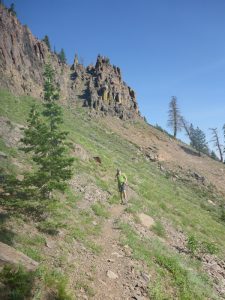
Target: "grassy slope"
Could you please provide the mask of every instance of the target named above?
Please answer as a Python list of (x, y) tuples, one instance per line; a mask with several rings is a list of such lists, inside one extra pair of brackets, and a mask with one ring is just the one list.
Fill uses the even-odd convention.
[[(70, 133), (70, 139), (74, 142), (80, 144), (94, 156), (99, 156), (102, 160), (102, 165), (96, 168), (96, 164), (92, 161), (88, 162), (83, 162), (77, 159), (75, 163), (75, 174), (88, 174), (90, 180), (102, 189), (116, 195), (116, 186), (114, 182), (115, 170), (118, 166), (127, 173), (130, 187), (136, 192), (136, 196), (130, 200), (129, 211), (134, 214), (138, 212), (144, 212), (150, 215), (159, 222), (161, 218), (168, 220), (173, 224), (175, 228), (182, 229), (188, 236), (193, 234), (198, 240), (217, 244), (219, 251), (218, 255), (222, 256), (225, 245), (225, 227), (213, 213), (204, 209), (203, 204), (206, 200), (205, 195), (181, 183), (175, 183), (165, 176), (153, 165), (140, 156), (138, 160), (134, 160), (137, 156), (137, 147), (102, 126), (100, 119), (90, 119), (82, 109), (76, 110), (64, 109), (65, 127)], [(157, 237), (151, 240), (144, 240), (127, 224), (120, 224), (122, 235), (121, 242), (129, 245), (133, 250), (134, 256), (138, 259), (145, 260), (153, 277), (150, 288), (151, 299), (216, 299), (209, 279), (201, 272), (201, 264), (194, 259), (179, 254), (165, 246)], [(44, 265), (48, 259), (42, 253), (46, 237), (45, 228), (54, 227), (63, 228), (66, 233), (65, 243), (70, 244), (73, 237), (86, 245), (92, 251), (100, 254), (101, 250), (93, 241), (93, 236), (97, 235), (104, 218), (101, 214), (93, 215), (89, 213), (81, 215), (76, 208), (76, 201), (82, 201), (82, 195), (74, 195), (73, 191), (69, 190), (63, 201), (56, 202), (48, 207), (50, 218), (50, 224), (42, 221), (36, 227), (42, 230), (35, 230), (35, 236), (29, 239), (19, 231), (13, 233), (14, 228), (8, 229), (3, 222), (1, 226), (0, 239), (13, 245), (23, 251), (29, 256), (41, 262), (40, 273), (40, 281), (48, 285), (57, 285), (60, 281), (54, 271), (45, 270)], [(29, 97), (14, 97), (7, 92), (0, 91), (0, 116), (7, 116), (10, 120), (24, 125), (31, 104), (34, 100)], [(11, 155), (23, 161), (28, 159), (17, 150), (7, 148), (0, 138), (0, 151), (9, 153), (9, 159), (4, 164), (5, 169), (13, 168), (10, 161)], [(21, 229), (28, 220), (22, 215), (13, 215), (10, 222), (17, 222)], [(100, 225), (93, 229), (92, 222), (96, 219)], [(63, 269), (65, 273), (70, 274), (69, 267), (65, 264)], [(99, 207), (93, 209), (99, 212)]]

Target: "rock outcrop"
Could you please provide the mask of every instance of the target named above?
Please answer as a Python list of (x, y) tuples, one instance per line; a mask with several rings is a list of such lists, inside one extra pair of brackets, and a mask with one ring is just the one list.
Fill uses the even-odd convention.
[(30, 258), (24, 254), (18, 251), (12, 247), (0, 242), (0, 267), (4, 266), (6, 264), (10, 264), (21, 265), (26, 269), (29, 271), (35, 271), (39, 264), (35, 261)]
[(45, 64), (50, 60), (55, 72), (56, 82), (60, 88), (62, 103), (70, 106), (80, 104), (93, 110), (91, 111), (118, 116), (122, 119), (139, 117), (139, 112), (135, 92), (122, 80), (121, 71), (118, 67), (111, 65), (109, 59), (105, 57), (98, 56), (96, 64), (85, 67), (80, 63), (76, 54), (72, 67), (61, 62), (57, 55), (49, 50), (47, 45), (32, 34), (28, 27), (21, 24), (18, 19), (0, 4), (0, 87), (8, 89), (17, 94), (24, 94), (31, 95), (37, 98), (43, 98), (43, 69)]

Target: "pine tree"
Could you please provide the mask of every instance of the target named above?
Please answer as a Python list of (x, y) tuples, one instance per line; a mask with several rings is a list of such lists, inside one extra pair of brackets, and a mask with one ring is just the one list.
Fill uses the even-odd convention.
[(65, 52), (63, 48), (62, 48), (59, 54), (58, 53), (58, 57), (61, 63), (66, 64), (67, 61), (66, 58)]
[(211, 158), (218, 161), (219, 160), (215, 152), (212, 150), (210, 156)]
[(217, 130), (217, 128), (210, 128), (211, 132), (212, 130), (212, 134), (213, 138), (212, 141), (214, 144), (214, 145), (218, 151), (218, 152), (220, 156), (220, 161), (223, 162), (223, 154), (224, 150), (223, 147), (224, 149), (223, 145), (221, 145), (219, 137)]
[(51, 50), (51, 46), (49, 38), (46, 34), (42, 41), (44, 41), (46, 44), (49, 50)]
[(168, 115), (169, 113), (168, 126), (171, 127), (173, 130), (173, 134), (176, 139), (177, 132), (181, 130), (182, 126), (181, 121), (181, 117), (179, 109), (177, 103), (177, 98), (174, 96), (173, 95), (169, 104), (169, 108)]
[(8, 10), (12, 15), (16, 16), (17, 15), (15, 9), (15, 5), (16, 4), (12, 3), (9, 8)]
[[(223, 127), (224, 137), (224, 142), (225, 140), (225, 123)], [(223, 153), (225, 153), (225, 146), (224, 149)], [(224, 162), (225, 164), (225, 161)]]
[(190, 145), (198, 151), (200, 157), (201, 153), (209, 154), (209, 151), (206, 140), (206, 137), (203, 131), (198, 128), (200, 127), (198, 127), (195, 129), (191, 123), (190, 130), (190, 141), (191, 139)]
[(25, 146), (23, 150), (28, 153), (32, 153), (32, 159), (37, 166), (37, 170), (32, 174), (27, 177), (27, 185), (33, 186), (39, 190), (42, 196), (48, 198), (53, 190), (59, 190), (64, 191), (66, 187), (66, 181), (70, 179), (72, 175), (72, 170), (73, 158), (67, 155), (68, 149), (68, 145), (66, 142), (67, 132), (61, 130), (61, 124), (63, 123), (61, 107), (56, 103), (59, 98), (59, 94), (54, 85), (54, 73), (50, 64), (47, 64), (45, 68), (44, 77), (45, 77), (44, 90), (44, 98), (43, 111), (38, 114), (36, 107), (32, 106), (28, 120), (28, 127), (24, 132), (24, 137), (22, 140)]

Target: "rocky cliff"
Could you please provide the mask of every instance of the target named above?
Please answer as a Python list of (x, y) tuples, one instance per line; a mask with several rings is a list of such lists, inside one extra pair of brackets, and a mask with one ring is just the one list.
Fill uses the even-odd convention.
[(85, 67), (79, 62), (76, 55), (72, 66), (60, 62), (58, 56), (50, 51), (45, 43), (34, 36), (27, 26), (23, 26), (16, 17), (0, 4), (0, 87), (8, 89), (17, 94), (26, 94), (39, 98), (43, 98), (43, 72), (44, 64), (50, 60), (55, 71), (56, 77), (56, 81), (60, 88), (61, 92), (61, 102), (67, 105), (75, 105), (79, 103), (99, 113), (119, 116), (122, 119), (138, 117), (139, 113), (135, 92), (122, 80), (121, 71), (118, 67), (111, 65), (109, 59), (98, 55), (96, 64)]

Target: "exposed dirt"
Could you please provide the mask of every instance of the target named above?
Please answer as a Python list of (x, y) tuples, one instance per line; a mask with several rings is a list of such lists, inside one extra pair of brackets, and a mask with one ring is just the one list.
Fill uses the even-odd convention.
[(225, 193), (225, 165), (210, 158), (203, 154), (199, 157), (197, 152), (187, 145), (177, 140), (175, 140), (151, 126), (140, 127), (127, 123), (125, 126), (123, 121), (111, 117), (107, 117), (102, 120), (107, 127), (121, 136), (125, 139), (137, 145), (140, 152), (149, 157), (151, 161), (157, 161), (165, 168), (175, 173), (187, 174), (189, 173), (193, 174), (196, 173), (199, 177), (205, 179), (205, 184), (212, 184), (221, 192)]
[[(79, 257), (82, 261), (81, 265), (85, 266), (83, 270), (85, 275), (93, 278), (91, 285), (94, 291), (94, 295), (93, 299), (99, 300), (112, 299), (116, 300), (121, 299), (136, 299), (140, 300), (149, 299), (147, 295), (147, 289), (149, 278), (145, 266), (131, 258), (131, 249), (127, 246), (123, 247), (120, 243), (120, 233), (116, 225), (117, 222), (121, 217), (124, 211), (124, 206), (120, 205), (116, 205), (111, 208), (111, 217), (105, 223), (102, 230), (101, 235), (97, 238), (96, 243), (100, 245), (102, 249), (101, 255), (92, 256), (87, 260), (85, 256)], [(78, 299), (88, 299), (84, 289), (81, 288), (78, 294)]]
[(70, 183), (71, 186), (76, 193), (83, 194), (83, 198), (81, 202), (78, 203), (78, 207), (82, 209), (86, 209), (90, 207), (93, 203), (99, 202), (106, 203), (106, 202), (110, 195), (109, 193), (104, 191), (95, 185), (88, 176), (82, 175), (78, 175), (71, 180)]

